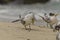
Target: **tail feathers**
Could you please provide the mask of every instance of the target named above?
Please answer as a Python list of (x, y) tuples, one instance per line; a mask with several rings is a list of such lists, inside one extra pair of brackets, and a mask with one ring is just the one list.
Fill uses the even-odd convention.
[(19, 19), (12, 21), (12, 23), (20, 21)]

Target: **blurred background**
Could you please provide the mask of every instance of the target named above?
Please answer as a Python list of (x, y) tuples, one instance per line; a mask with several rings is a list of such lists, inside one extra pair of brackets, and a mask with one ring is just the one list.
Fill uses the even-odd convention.
[(50, 1), (51, 0), (0, 0), (0, 4), (7, 4), (13, 2), (11, 3), (20, 4), (28, 4), (39, 3), (46, 3)]
[[(21, 14), (22, 16), (26, 16), (24, 15), (28, 14), (29, 11), (31, 11), (35, 13), (36, 15), (36, 19), (38, 20), (42, 19), (37, 16), (38, 15), (43, 15), (44, 13), (48, 13), (47, 14), (51, 12), (56, 13), (58, 13), (59, 15), (60, 11), (60, 0), (0, 0), (0, 21), (7, 22), (12, 22), (10, 21), (18, 19), (18, 15)], [(60, 20), (60, 16), (58, 16), (59, 21)], [(42, 22), (41, 24), (43, 24)]]

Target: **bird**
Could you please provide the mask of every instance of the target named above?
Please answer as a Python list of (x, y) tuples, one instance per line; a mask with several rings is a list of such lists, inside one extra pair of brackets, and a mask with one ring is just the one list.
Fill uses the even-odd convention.
[(21, 21), (21, 22), (24, 26), (27, 31), (26, 25), (27, 26), (29, 26), (29, 32), (31, 30), (31, 26), (29, 25), (34, 24), (35, 18), (34, 19), (34, 14), (32, 12), (28, 12), (30, 13), (26, 15), (22, 18), (20, 14), (19, 17), (19, 19), (12, 21), (12, 23), (16, 22)]
[(60, 24), (58, 25), (56, 25), (54, 31), (55, 33), (55, 30), (59, 31), (60, 29)]
[(56, 36), (56, 40), (60, 40), (60, 31), (58, 32), (57, 32)]
[(58, 22), (57, 17), (56, 19), (57, 14), (51, 13), (49, 13), (49, 16), (51, 17), (47, 17), (45, 12), (45, 17), (39, 15), (46, 23), (47, 21), (47, 25), (48, 23), (53, 30), (54, 27), (52, 26)]

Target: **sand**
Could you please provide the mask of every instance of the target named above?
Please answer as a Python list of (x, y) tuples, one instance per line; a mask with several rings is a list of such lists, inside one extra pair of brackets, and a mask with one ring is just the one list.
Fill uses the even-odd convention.
[(33, 40), (56, 40), (55, 36), (56, 38), (56, 33), (58, 32), (53, 32), (52, 29), (47, 28), (43, 27), (39, 27), (34, 25), (31, 25), (32, 30), (29, 32), (29, 31), (24, 29), (24, 26), (20, 23), (16, 23), (4, 22), (0, 22), (0, 40), (30, 40), (28, 39)]

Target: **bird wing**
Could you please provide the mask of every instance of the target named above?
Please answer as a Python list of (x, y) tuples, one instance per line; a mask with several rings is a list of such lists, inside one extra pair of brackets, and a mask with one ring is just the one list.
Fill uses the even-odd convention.
[(12, 23), (20, 21), (19, 19), (12, 21)]
[(45, 22), (49, 23), (50, 22), (50, 18), (45, 18), (39, 15), (39, 17), (41, 17)]

